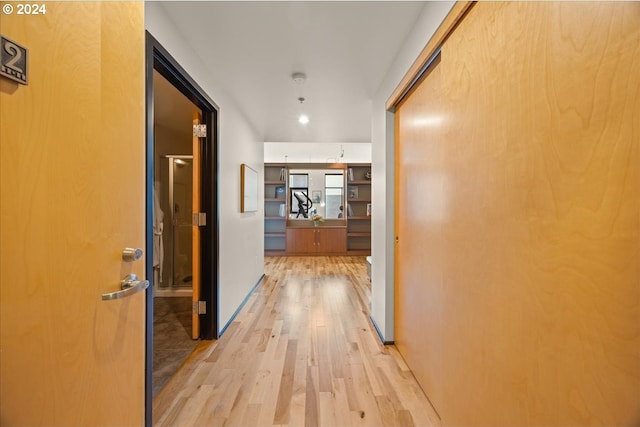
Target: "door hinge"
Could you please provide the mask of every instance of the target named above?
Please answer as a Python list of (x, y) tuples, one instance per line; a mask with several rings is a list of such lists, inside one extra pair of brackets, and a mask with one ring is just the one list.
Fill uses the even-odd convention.
[(193, 136), (201, 138), (205, 138), (207, 135), (207, 128), (206, 124), (197, 124), (193, 125)]
[(204, 301), (193, 301), (193, 311), (192, 309), (193, 314), (206, 314), (206, 302)]
[(206, 213), (202, 212), (197, 212), (192, 214), (192, 225), (195, 226), (206, 226)]

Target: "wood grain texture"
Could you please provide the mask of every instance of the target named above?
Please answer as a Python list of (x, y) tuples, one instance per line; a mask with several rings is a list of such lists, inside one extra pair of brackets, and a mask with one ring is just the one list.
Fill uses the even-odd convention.
[(475, 2), (469, 1), (457, 1), (452, 8), (443, 21), (436, 30), (431, 38), (420, 53), (387, 101), (385, 106), (387, 110), (392, 110), (396, 105), (400, 103), (410, 90), (416, 76), (425, 66), (431, 57), (444, 42), (448, 36), (465, 14)]
[[(192, 278), (192, 302), (197, 305), (200, 300), (201, 286), (201, 235), (199, 226), (193, 224), (192, 229), (192, 264), (191, 268)], [(193, 173), (192, 188), (192, 212), (197, 213), (201, 212), (201, 145), (200, 139), (194, 135), (192, 138), (192, 148), (193, 162), (192, 169)], [(192, 312), (192, 339), (200, 339), (200, 315), (196, 312)], [(193, 111), (193, 125), (201, 124), (201, 111)]]
[(253, 426), (438, 426), (438, 421), (428, 401), (394, 346), (382, 346), (369, 320), (369, 284), (364, 257), (266, 257), (266, 276), (221, 339), (215, 342), (203, 342), (191, 358), (154, 400), (154, 426), (242, 425), (246, 427)]
[(287, 254), (292, 255), (342, 255), (347, 253), (347, 231), (346, 227), (326, 227), (322, 226), (314, 227), (313, 226), (307, 227), (300, 226), (296, 227), (291, 227), (286, 229), (286, 244)]
[(640, 3), (477, 2), (444, 44), (439, 65), (397, 110), (398, 136), (398, 272), (395, 338), (397, 345), (435, 405), (444, 425), (518, 425), (522, 426), (597, 425), (638, 425), (640, 418), (640, 146)]
[(341, 254), (346, 253), (347, 248), (346, 246), (347, 232), (346, 228), (328, 228), (318, 227), (317, 230), (318, 234), (317, 239), (319, 253), (334, 254)]
[(316, 234), (314, 228), (303, 228), (291, 228), (286, 230), (286, 248), (288, 254), (313, 254), (317, 251), (316, 246)]
[(144, 259), (134, 264), (121, 262), (124, 247), (144, 247), (144, 45), (143, 7), (142, 3), (48, 2), (46, 15), (30, 16), (0, 15), (1, 34), (29, 47), (30, 85), (17, 87), (0, 78), (0, 286), (0, 425), (56, 426), (89, 425), (141, 426), (144, 420), (144, 297), (141, 293), (122, 300), (101, 301), (101, 294), (118, 290), (123, 275), (133, 272), (144, 278)]
[[(398, 211), (396, 218), (396, 234), (399, 238), (395, 253), (398, 267), (395, 271), (395, 280), (398, 285), (394, 290), (394, 331), (395, 343), (427, 393), (436, 410), (442, 407), (442, 355), (441, 348), (443, 328), (443, 310), (441, 252), (434, 249), (442, 245), (441, 237), (421, 224), (441, 220), (445, 174), (439, 171), (442, 158), (443, 134), (439, 133), (442, 127), (434, 126), (428, 131), (429, 144), (422, 144), (407, 136), (406, 123), (408, 115), (414, 120), (421, 120), (408, 112), (409, 104), (407, 108), (403, 107), (395, 118), (399, 119), (395, 129), (401, 131), (397, 138), (400, 167), (396, 168), (397, 176), (396, 204)], [(431, 94), (428, 98), (410, 99), (416, 103), (415, 112), (436, 122), (442, 98), (430, 87), (439, 87), (441, 80), (441, 68), (436, 61), (419, 89)], [(429, 282), (429, 286), (422, 285)], [(431, 249), (426, 248), (427, 243)]]

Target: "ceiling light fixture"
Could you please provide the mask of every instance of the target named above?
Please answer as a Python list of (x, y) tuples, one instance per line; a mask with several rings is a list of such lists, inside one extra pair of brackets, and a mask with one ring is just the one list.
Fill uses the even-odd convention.
[[(294, 72), (291, 77), (294, 83), (299, 86), (303, 84), (306, 80), (306, 74), (299, 72)], [(305, 113), (301, 113), (298, 118), (298, 122), (303, 125), (309, 124), (309, 118)], [(303, 96), (298, 96), (297, 100), (299, 101), (301, 105), (304, 103), (305, 99)]]
[[(298, 119), (299, 123), (305, 125), (309, 123), (309, 117), (305, 114), (301, 114)], [(305, 98), (303, 97), (299, 97), (298, 100), (302, 105), (305, 100)]]

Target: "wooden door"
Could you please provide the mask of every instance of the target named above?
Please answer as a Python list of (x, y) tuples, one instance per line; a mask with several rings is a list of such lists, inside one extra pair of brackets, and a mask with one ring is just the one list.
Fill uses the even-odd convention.
[(640, 220), (640, 20), (640, 2), (477, 2), (442, 44), (440, 61), (397, 109), (398, 173), (395, 342), (442, 418), (442, 426), (564, 426), (568, 425), (629, 426), (640, 423)]
[[(192, 225), (192, 301), (193, 305), (192, 314), (192, 338), (197, 340), (200, 336), (200, 319), (198, 307), (199, 307), (201, 283), (201, 247), (200, 218), (199, 214), (201, 210), (201, 167), (200, 138), (194, 135), (192, 143), (193, 164), (192, 175), (193, 184), (192, 205), (193, 218)], [(201, 124), (201, 112), (194, 112), (193, 125)]]
[(120, 290), (120, 280), (130, 272), (144, 278), (144, 259), (126, 263), (121, 256), (124, 247), (145, 248), (144, 52), (143, 4), (139, 2), (45, 2), (46, 12), (30, 16), (3, 13), (0, 17), (2, 34), (29, 49), (29, 83), (26, 87), (0, 77), (0, 202), (1, 208), (0, 339), (0, 424), (10, 426), (140, 426), (144, 424), (145, 297), (144, 291), (122, 299), (103, 301), (101, 295)]
[(445, 126), (411, 126), (420, 117), (435, 119), (441, 115), (442, 100), (437, 91), (441, 80), (441, 68), (437, 60), (432, 65), (419, 89), (432, 96), (421, 99), (419, 103), (404, 103), (396, 117), (396, 129), (400, 130), (397, 149), (396, 188), (396, 255), (394, 313), (394, 341), (437, 410), (442, 406), (442, 361), (441, 357), (442, 323), (442, 294), (443, 278), (439, 261), (441, 257), (442, 241), (431, 225), (444, 219), (443, 202), (446, 176), (442, 171), (442, 147), (446, 133)]

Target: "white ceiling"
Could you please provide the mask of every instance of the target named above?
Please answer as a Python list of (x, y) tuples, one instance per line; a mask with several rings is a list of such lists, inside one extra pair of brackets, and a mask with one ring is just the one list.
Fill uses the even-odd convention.
[[(371, 142), (371, 100), (423, 7), (423, 2), (342, 1), (278, 2), (166, 1), (160, 3), (186, 40), (198, 53), (211, 75), (237, 104), (266, 142)], [(291, 76), (295, 71), (307, 74), (307, 81), (300, 85), (293, 82)], [(302, 111), (310, 117), (310, 123), (303, 127), (296, 120)], [(306, 99), (302, 105), (298, 100), (299, 96)]]

